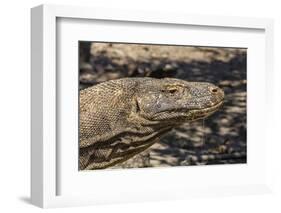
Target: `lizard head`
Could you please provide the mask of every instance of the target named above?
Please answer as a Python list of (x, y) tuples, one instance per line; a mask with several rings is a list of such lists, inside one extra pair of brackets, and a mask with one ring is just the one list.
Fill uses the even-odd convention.
[(189, 82), (182, 80), (170, 78), (166, 78), (162, 79), (158, 79), (152, 84), (142, 84), (141, 92), (136, 95), (136, 109), (141, 117), (151, 121), (155, 121), (179, 123), (202, 119), (207, 117), (216, 111), (222, 106), (224, 98), (224, 91), (211, 83), (201, 82)]
[(204, 118), (215, 112), (223, 104), (224, 95), (223, 91), (212, 84), (208, 83), (189, 82), (182, 80), (170, 78), (159, 79), (151, 78), (125, 78), (121, 79), (108, 81), (86, 89), (80, 92), (80, 160), (80, 169), (85, 169), (106, 168), (117, 164), (123, 162), (146, 149), (155, 143), (157, 138), (164, 134), (172, 128), (183, 123)]

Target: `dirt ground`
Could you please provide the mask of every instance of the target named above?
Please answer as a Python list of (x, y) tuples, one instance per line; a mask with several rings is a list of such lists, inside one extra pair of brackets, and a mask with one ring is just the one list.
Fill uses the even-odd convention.
[(223, 89), (225, 93), (225, 102), (223, 108), (203, 121), (199, 121), (185, 124), (178, 128), (175, 128), (170, 132), (161, 138), (160, 142), (155, 144), (148, 150), (115, 168), (156, 167), (162, 166), (199, 165), (246, 163), (246, 83), (246, 49), (230, 48), (213, 48), (186, 46), (142, 45), (132, 44), (98, 43), (84, 42), (80, 42), (79, 52), (80, 60), (80, 90), (108, 80), (126, 77), (153, 77), (157, 78), (172, 77), (192, 81), (211, 82)]

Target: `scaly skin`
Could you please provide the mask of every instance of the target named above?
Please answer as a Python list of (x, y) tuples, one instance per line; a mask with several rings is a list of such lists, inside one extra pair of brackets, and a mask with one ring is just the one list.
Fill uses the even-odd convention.
[(205, 118), (219, 109), (223, 102), (224, 94), (222, 90), (210, 83), (189, 82), (182, 80), (170, 78), (159, 79), (149, 78), (125, 78), (121, 79), (108, 81), (86, 89), (80, 92), (80, 160), (79, 170), (101, 169), (113, 166), (126, 160), (147, 149), (156, 142), (159, 137), (174, 127), (183, 123)]

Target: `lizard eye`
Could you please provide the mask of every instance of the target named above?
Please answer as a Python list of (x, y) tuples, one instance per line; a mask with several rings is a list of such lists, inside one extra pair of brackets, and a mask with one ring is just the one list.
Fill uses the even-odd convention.
[(166, 93), (173, 94), (179, 91), (178, 90), (177, 88), (168, 88), (166, 89), (162, 89), (161, 92)]
[(177, 91), (177, 89), (173, 88), (175, 89), (169, 89), (168, 92), (172, 94), (176, 93)]

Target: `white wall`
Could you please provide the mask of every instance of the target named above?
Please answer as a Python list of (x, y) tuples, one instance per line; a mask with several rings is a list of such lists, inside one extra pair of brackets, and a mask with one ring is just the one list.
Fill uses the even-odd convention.
[[(2, 213), (6, 208), (6, 212), (19, 211), (37, 212), (39, 209), (28, 204), (30, 161), (29, 155), (30, 143), (30, 120), (29, 104), (30, 100), (30, 13), (29, 9), (42, 3), (69, 4), (78, 4), (84, 6), (96, 6), (129, 9), (181, 12), (196, 14), (207, 14), (260, 17), (269, 17), (275, 19), (275, 81), (276, 87), (275, 94), (276, 100), (275, 107), (281, 110), (280, 97), (280, 85), (277, 85), (281, 79), (281, 49), (281, 15), (280, 8), (278, 1), (268, 0), (257, 1), (235, 0), (230, 1), (222, 0), (208, 0), (204, 1), (198, 0), (189, 1), (187, 0), (179, 1), (175, 0), (165, 1), (140, 0), (136, 2), (132, 0), (124, 1), (120, 0), (106, 1), (82, 0), (78, 1), (70, 0), (43, 1), (33, 0), (8, 0), (1, 2), (1, 11), (0, 54), (1, 65), (0, 70), (1, 74), (0, 78), (1, 98), (0, 106), (1, 136), (1, 148), (0, 161), (1, 165), (0, 186), (0, 208)], [(217, 199), (197, 199), (182, 201), (165, 202), (138, 204), (116, 205), (77, 208), (67, 209), (71, 212), (81, 211), (86, 212), (145, 212), (149, 211), (162, 212), (174, 212), (178, 211), (189, 212), (254, 212), (277, 212), (281, 210), (280, 199), (281, 201), (281, 184), (277, 182), (281, 179), (280, 166), (276, 165), (280, 170), (275, 172), (276, 185), (274, 194), (270, 195), (239, 197), (232, 197)], [(276, 160), (280, 162), (280, 154), (277, 148), (273, 154)], [(277, 126), (280, 118), (280, 113), (276, 109), (275, 114), (276, 116), (275, 121)], [(281, 144), (281, 139), (276, 132), (275, 142)], [(57, 212), (63, 209), (52, 210)]]

